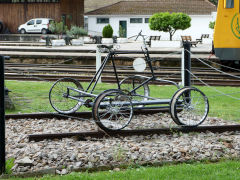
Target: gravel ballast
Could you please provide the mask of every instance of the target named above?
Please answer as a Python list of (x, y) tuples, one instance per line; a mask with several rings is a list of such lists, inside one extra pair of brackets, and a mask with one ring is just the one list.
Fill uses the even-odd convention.
[[(75, 169), (86, 168), (91, 168), (105, 166), (118, 166), (122, 164), (140, 164), (170, 162), (182, 162), (192, 160), (217, 160), (223, 158), (240, 158), (240, 132), (228, 132), (219, 134), (215, 134), (210, 132), (206, 133), (198, 133), (180, 134), (174, 133), (169, 135), (136, 136), (115, 138), (110, 137), (99, 139), (89, 139), (85, 141), (77, 141), (76, 138), (67, 138), (60, 140), (46, 140), (38, 142), (29, 142), (28, 138), (28, 134), (56, 133), (88, 131), (99, 130), (93, 121), (81, 121), (77, 119), (60, 120), (54, 119), (23, 119), (15, 120), (11, 119), (6, 121), (6, 147), (7, 159), (11, 158), (15, 158), (15, 164), (12, 169), (14, 173), (19, 173), (30, 172), (54, 168), (58, 169), (56, 173), (61, 174), (65, 174)], [(168, 114), (158, 113), (153, 115), (143, 115), (135, 116), (127, 128), (130, 129), (176, 127)], [(236, 122), (225, 121), (217, 118), (208, 118), (202, 125), (229, 125), (236, 124)]]

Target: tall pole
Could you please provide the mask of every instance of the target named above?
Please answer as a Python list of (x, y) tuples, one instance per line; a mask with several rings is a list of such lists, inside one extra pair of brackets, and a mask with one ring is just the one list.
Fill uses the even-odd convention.
[(4, 56), (1, 56), (0, 54), (0, 172), (1, 174), (5, 173), (5, 153), (6, 155), (5, 148), (5, 105), (4, 101), (5, 97), (4, 80)]
[(190, 52), (191, 44), (189, 42), (185, 42), (183, 43), (184, 49), (184, 86), (191, 86), (191, 73), (190, 75), (191, 69), (191, 56)]
[[(96, 50), (96, 71), (97, 73), (100, 68), (101, 66), (101, 52), (99, 47), (97, 47)], [(101, 83), (102, 83), (101, 77), (101, 73), (97, 75), (96, 79), (100, 78), (99, 79), (98, 82)]]

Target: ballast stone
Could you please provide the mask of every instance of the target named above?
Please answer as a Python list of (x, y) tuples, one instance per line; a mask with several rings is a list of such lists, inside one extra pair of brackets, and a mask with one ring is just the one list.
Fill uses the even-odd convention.
[(31, 160), (27, 157), (22, 158), (24, 159), (16, 160), (15, 163), (19, 165), (17, 166), (32, 166), (33, 164), (33, 160)]

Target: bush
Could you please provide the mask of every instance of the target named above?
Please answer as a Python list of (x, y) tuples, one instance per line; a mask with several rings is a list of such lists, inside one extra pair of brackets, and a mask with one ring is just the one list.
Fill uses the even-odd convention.
[(112, 38), (113, 34), (113, 30), (110, 24), (109, 24), (104, 27), (102, 32), (103, 38)]
[(65, 26), (63, 22), (51, 22), (49, 28), (50, 31), (55, 34), (61, 35), (65, 33), (66, 33), (67, 29), (67, 28), (66, 24)]
[(126, 33), (126, 31), (121, 25), (119, 28), (119, 37), (124, 38)]
[(68, 31), (67, 32), (68, 37), (69, 36), (73, 36), (73, 37), (78, 39), (80, 36), (85, 36), (89, 34), (87, 32), (84, 28), (73, 25), (72, 25), (70, 30)]
[(215, 23), (215, 21), (210, 21), (209, 26), (209, 28), (214, 29)]

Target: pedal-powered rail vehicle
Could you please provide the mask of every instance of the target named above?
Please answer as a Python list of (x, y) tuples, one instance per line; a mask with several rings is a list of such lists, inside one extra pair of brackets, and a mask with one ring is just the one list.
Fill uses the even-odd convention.
[(222, 64), (227, 65), (232, 67), (236, 67), (240, 68), (240, 62), (239, 64), (240, 58), (240, 0), (218, 0), (217, 16), (214, 29), (214, 42), (213, 40), (215, 55), (220, 59)]
[[(174, 122), (179, 125), (190, 126), (196, 126), (202, 123), (207, 116), (209, 109), (208, 99), (199, 89), (192, 87), (188, 87), (180, 88), (177, 83), (170, 81), (158, 78), (155, 75), (148, 49), (146, 45), (144, 36), (140, 32), (137, 37), (143, 37), (143, 43), (142, 52), (144, 55), (145, 59), (136, 59), (133, 64), (135, 64), (134, 68), (140, 69), (145, 68), (146, 64), (149, 66), (151, 73), (150, 77), (138, 75), (127, 77), (120, 82), (114, 60), (116, 55), (123, 54), (130, 54), (139, 53), (139, 51), (122, 51), (113, 49), (113, 46), (99, 45), (99, 48), (107, 50), (108, 54), (103, 61), (99, 69), (94, 76), (85, 90), (79, 81), (69, 78), (60, 79), (54, 83), (49, 93), (49, 99), (52, 106), (56, 111), (62, 114), (68, 114), (76, 112), (83, 106), (85, 106), (92, 109), (93, 118), (99, 127), (106, 131), (114, 131), (123, 129), (129, 124), (134, 114), (134, 110), (139, 109), (149, 109), (164, 108), (168, 107)], [(94, 90), (98, 82), (100, 76), (108, 61), (111, 61), (118, 88), (106, 90), (99, 94), (94, 94)], [(178, 89), (172, 98), (166, 99), (154, 98), (150, 96), (149, 83), (155, 81), (168, 83), (177, 87)], [(162, 87), (156, 86), (157, 89)]]

